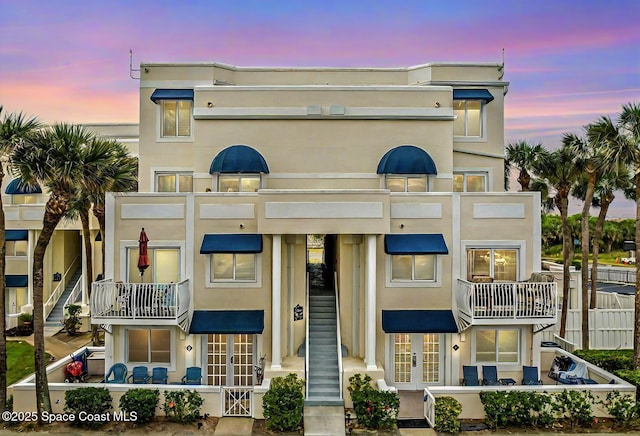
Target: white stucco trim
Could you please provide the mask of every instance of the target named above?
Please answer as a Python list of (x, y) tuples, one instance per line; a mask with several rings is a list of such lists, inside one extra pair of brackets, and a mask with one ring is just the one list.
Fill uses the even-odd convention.
[(330, 218), (334, 219), (357, 218), (383, 218), (384, 210), (382, 202), (265, 202), (265, 218), (270, 219), (305, 219), (303, 218), (315, 219)]
[(521, 203), (473, 203), (473, 218), (478, 219), (526, 219), (525, 210), (525, 205)]
[(120, 218), (124, 220), (131, 219), (184, 219), (185, 213), (185, 208), (184, 204), (172, 204), (121, 204), (121, 214)]
[(392, 203), (390, 207), (391, 211), (390, 210), (391, 219), (442, 219), (442, 204), (438, 203), (427, 204), (421, 203)]
[(255, 219), (255, 204), (201, 204), (199, 212), (199, 219)]

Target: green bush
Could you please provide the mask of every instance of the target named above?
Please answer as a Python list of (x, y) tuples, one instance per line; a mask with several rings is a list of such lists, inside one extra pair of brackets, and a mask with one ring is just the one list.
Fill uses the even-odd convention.
[(112, 398), (107, 388), (88, 387), (75, 389), (65, 392), (65, 405), (64, 410), (75, 415), (76, 419), (73, 421), (73, 425), (82, 426), (87, 426), (91, 428), (98, 428), (103, 424), (110, 419), (86, 419), (82, 420), (78, 419), (80, 412), (84, 412), (83, 416), (95, 417), (98, 415), (104, 416), (109, 413), (112, 408)]
[(602, 402), (608, 412), (614, 419), (616, 424), (623, 427), (630, 427), (640, 425), (640, 407), (639, 405), (632, 396), (622, 394), (618, 391), (608, 392), (606, 399)]
[(263, 411), (268, 429), (279, 431), (295, 431), (302, 425), (304, 402), (304, 390), (305, 384), (304, 380), (298, 378), (296, 374), (291, 373), (284, 377), (275, 377), (271, 380), (270, 387), (263, 397)]
[(182, 423), (196, 422), (200, 415), (200, 408), (205, 401), (197, 391), (184, 390), (180, 391), (164, 391), (164, 398), (163, 410), (168, 418), (172, 421)]
[(559, 413), (561, 418), (563, 417), (569, 419), (572, 427), (577, 426), (586, 427), (591, 425), (594, 421), (593, 410), (593, 405), (597, 402), (590, 391), (564, 390), (555, 395), (556, 399), (554, 403), (554, 410)]
[(156, 409), (159, 401), (159, 389), (154, 390), (141, 388), (129, 389), (120, 399), (119, 405), (121, 410), (130, 415), (134, 412), (137, 414), (135, 422), (139, 423), (148, 423), (154, 418)]
[(459, 401), (452, 397), (437, 397), (435, 403), (435, 429), (437, 432), (452, 433), (458, 433), (460, 430), (460, 425), (459, 416), (462, 411), (462, 406)]
[(348, 388), (353, 404), (359, 426), (369, 429), (392, 429), (396, 426), (399, 407), (399, 397), (396, 393), (388, 391), (381, 391), (375, 388), (371, 384), (372, 378), (366, 374), (363, 379), (362, 374), (356, 374), (349, 378), (350, 385)]
[(67, 309), (67, 313), (62, 323), (68, 335), (76, 335), (78, 329), (82, 325), (80, 317), (80, 313), (82, 309), (81, 305), (71, 304), (65, 307)]
[(638, 389), (637, 394), (640, 395), (640, 370), (626, 369), (617, 370), (613, 371), (614, 374), (632, 384)]
[(480, 399), (484, 406), (486, 418), (486, 423), (493, 429), (509, 427), (549, 427), (553, 422), (553, 411), (554, 397), (546, 392), (524, 391), (485, 391), (480, 394)]
[(633, 365), (633, 350), (576, 350), (573, 354), (607, 371), (612, 372), (617, 370), (632, 369)]

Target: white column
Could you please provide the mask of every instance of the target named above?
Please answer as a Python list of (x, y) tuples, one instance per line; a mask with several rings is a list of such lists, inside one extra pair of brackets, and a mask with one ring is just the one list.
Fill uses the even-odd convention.
[(352, 356), (360, 356), (360, 340), (361, 342), (360, 333), (360, 299), (361, 295), (360, 290), (361, 281), (360, 274), (360, 254), (361, 244), (352, 244), (353, 267), (352, 268), (353, 279), (352, 284)]
[(366, 235), (366, 272), (365, 319), (366, 326), (365, 331), (365, 362), (367, 366), (367, 370), (377, 370), (376, 359), (376, 286), (376, 235)]
[(281, 370), (281, 253), (282, 235), (273, 235), (272, 248), (272, 334), (272, 345), (271, 370)]

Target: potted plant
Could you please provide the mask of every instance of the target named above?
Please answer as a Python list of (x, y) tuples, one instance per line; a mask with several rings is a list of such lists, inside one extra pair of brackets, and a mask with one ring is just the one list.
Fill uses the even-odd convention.
[(30, 313), (21, 313), (18, 318), (22, 326), (25, 327), (30, 328), (32, 324), (33, 320), (33, 315)]
[(66, 307), (67, 311), (67, 316), (61, 321), (68, 335), (76, 335), (78, 329), (82, 324), (80, 318), (81, 306), (79, 305), (71, 304)]

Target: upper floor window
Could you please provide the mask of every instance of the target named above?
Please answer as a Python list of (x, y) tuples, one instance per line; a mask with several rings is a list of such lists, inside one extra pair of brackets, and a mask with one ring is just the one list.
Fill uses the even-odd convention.
[(392, 281), (436, 281), (436, 256), (431, 254), (416, 254), (414, 255), (391, 255), (391, 275)]
[(227, 281), (238, 282), (256, 282), (256, 276), (257, 254), (253, 253), (215, 253), (211, 255), (211, 282)]
[(453, 192), (488, 192), (487, 183), (487, 174), (479, 172), (474, 173), (470, 172), (454, 172), (453, 179)]
[(20, 240), (12, 241), (8, 240), (4, 243), (6, 243), (6, 256), (27, 256), (28, 244), (26, 240)]
[(218, 192), (257, 192), (260, 187), (260, 182), (261, 178), (260, 175), (224, 175), (220, 174), (218, 177)]
[(454, 114), (457, 118), (454, 122), (454, 136), (477, 137), (482, 137), (482, 111), (483, 105), (481, 100), (457, 100), (453, 102)]
[(425, 176), (408, 176), (386, 175), (386, 188), (393, 192), (424, 192), (428, 191), (428, 178)]
[(467, 250), (467, 280), (472, 281), (475, 276), (492, 277), (494, 281), (518, 281), (518, 250), (514, 248), (471, 248)]
[(129, 283), (176, 283), (180, 281), (180, 269), (181, 265), (180, 252), (179, 248), (168, 247), (166, 248), (152, 247), (148, 248), (148, 255), (150, 266), (146, 270), (143, 277), (140, 276), (138, 265), (139, 252), (138, 247), (132, 247), (128, 249), (128, 263), (129, 261), (128, 271), (129, 275), (128, 280)]
[(162, 102), (162, 128), (161, 126), (162, 137), (187, 137), (191, 136), (191, 110), (192, 102), (187, 100), (169, 100)]
[(171, 172), (160, 172), (156, 174), (156, 182), (157, 192), (193, 192), (193, 176), (191, 173)]

